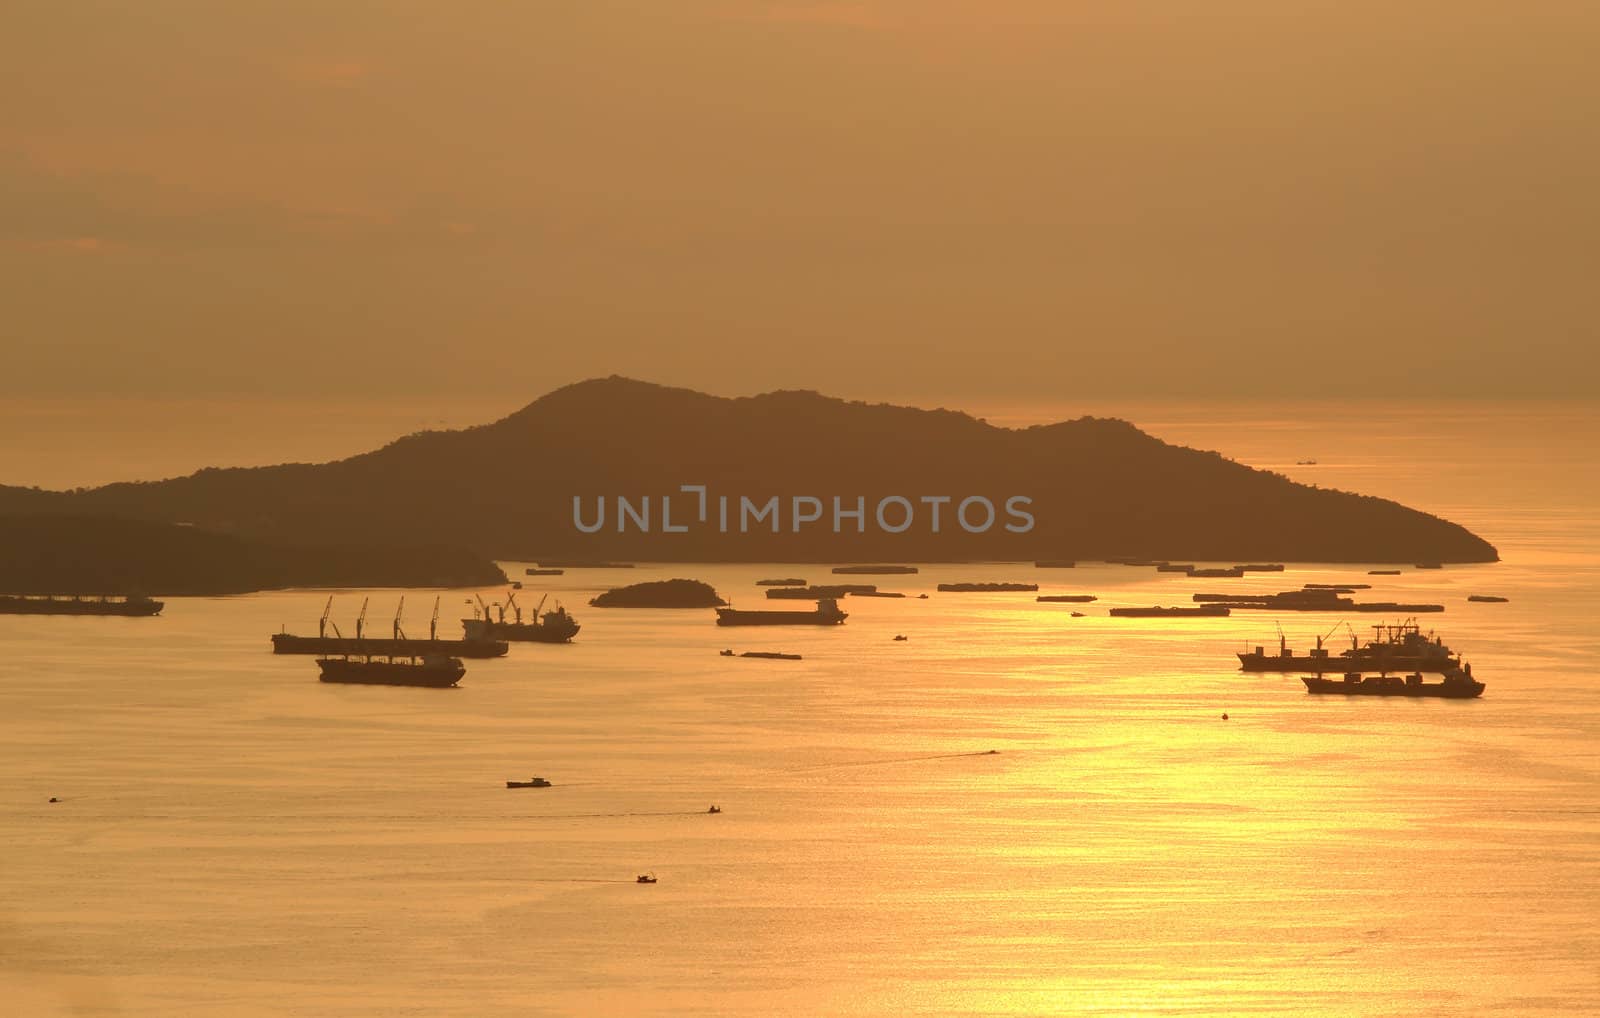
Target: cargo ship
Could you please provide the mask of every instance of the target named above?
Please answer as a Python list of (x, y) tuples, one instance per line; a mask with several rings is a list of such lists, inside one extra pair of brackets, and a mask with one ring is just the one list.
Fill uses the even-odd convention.
[(877, 592), (877, 586), (872, 584), (829, 584), (804, 587), (777, 586), (769, 587), (765, 592), (766, 598), (776, 600), (805, 600), (836, 599), (851, 595), (865, 595)]
[(841, 575), (903, 575), (916, 574), (920, 571), (917, 566), (876, 564), (878, 565), (850, 565), (834, 567), (830, 572)]
[(144, 617), (157, 615), (164, 607), (164, 603), (141, 595), (134, 594), (125, 596), (103, 595), (99, 596), (13, 595), (0, 595), (0, 614), (103, 616)]
[[(532, 620), (524, 623), (520, 606), (516, 604), (516, 596), (513, 590), (508, 596), (506, 604), (493, 606), (499, 612), (497, 621), (491, 617), (491, 608), (478, 596), (477, 601), (481, 612), (475, 611), (472, 619), (461, 619), (466, 640), (501, 640), (527, 642), (556, 643), (570, 642), (581, 628), (564, 608), (558, 604), (553, 610), (544, 613), (543, 608), (548, 595), (543, 596), (534, 610)], [(506, 620), (506, 610), (508, 606), (513, 609), (513, 621)]]
[(717, 615), (716, 624), (722, 626), (745, 625), (838, 625), (844, 622), (849, 614), (840, 610), (835, 598), (820, 598), (814, 611), (744, 611), (726, 607), (716, 609)]
[(442, 688), (455, 686), (465, 674), (465, 667), (461, 659), (439, 655), (413, 657), (368, 655), (360, 657), (327, 657), (318, 660), (321, 681), (335, 683), (416, 686)]
[(1347, 595), (1358, 588), (1323, 586), (1273, 594), (1235, 595), (1211, 593), (1198, 593), (1193, 595), (1194, 601), (1218, 604), (1241, 610), (1268, 610), (1318, 612), (1336, 611), (1411, 615), (1444, 611), (1444, 606), (1439, 604), (1383, 602), (1357, 602)]
[(1486, 688), (1485, 684), (1472, 678), (1470, 665), (1464, 665), (1462, 669), (1446, 673), (1439, 683), (1426, 683), (1420, 671), (1406, 675), (1364, 675), (1359, 672), (1345, 673), (1342, 679), (1326, 678), (1320, 675), (1302, 677), (1308, 693), (1377, 696), (1434, 697), (1468, 699), (1480, 696)]
[[(331, 595), (319, 622), (317, 637), (301, 636), (281, 632), (270, 637), (274, 654), (381, 655), (390, 656), (451, 655), (468, 658), (492, 658), (506, 655), (510, 646), (501, 639), (437, 639), (438, 597), (435, 604), (429, 639), (407, 638), (401, 628), (402, 599), (394, 621), (392, 638), (369, 638), (364, 632), (368, 601), (364, 600), (361, 612), (356, 621), (355, 637), (347, 639), (329, 619), (332, 601)], [(330, 627), (334, 635), (327, 635)]]
[(1286, 639), (1280, 630), (1280, 648), (1276, 655), (1267, 655), (1262, 646), (1238, 654), (1242, 670), (1253, 672), (1281, 672), (1302, 671), (1325, 672), (1378, 671), (1450, 673), (1460, 668), (1460, 658), (1433, 633), (1423, 634), (1414, 619), (1393, 625), (1375, 625), (1375, 637), (1362, 646), (1352, 631), (1351, 647), (1334, 655), (1323, 644), (1326, 636), (1317, 637), (1316, 646), (1305, 654), (1298, 654), (1287, 647)]
[(1190, 607), (1124, 607), (1110, 608), (1108, 615), (1115, 617), (1225, 617), (1230, 615), (1229, 607), (1209, 604)]

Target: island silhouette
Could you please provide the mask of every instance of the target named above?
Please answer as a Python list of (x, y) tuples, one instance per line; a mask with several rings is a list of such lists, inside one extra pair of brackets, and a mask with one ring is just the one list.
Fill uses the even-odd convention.
[[(615, 376), (563, 386), (494, 423), (460, 430), (413, 433), (372, 452), (329, 463), (201, 470), (186, 477), (65, 492), (0, 487), (0, 513), (128, 519), (177, 524), (281, 547), (444, 545), (487, 559), (564, 560), (867, 562), (1142, 559), (1194, 561), (1483, 562), (1499, 558), (1493, 545), (1453, 522), (1385, 499), (1311, 486), (1204, 451), (1168, 444), (1123, 420), (1090, 417), (1019, 429), (998, 427), (961, 412), (839, 400), (806, 390), (727, 398)], [(607, 526), (586, 534), (574, 524), (574, 500), (673, 495), (675, 513), (689, 514), (695, 499), (679, 493), (686, 483), (728, 496), (863, 498), (984, 495), (996, 502), (1026, 495), (1034, 524), (1022, 534), (998, 526), (973, 534), (949, 523), (937, 534), (922, 526), (900, 533), (819, 526), (726, 532), (704, 523), (677, 534)]]

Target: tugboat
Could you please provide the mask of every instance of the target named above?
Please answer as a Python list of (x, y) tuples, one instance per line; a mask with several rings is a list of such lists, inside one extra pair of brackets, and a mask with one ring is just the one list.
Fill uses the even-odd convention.
[(157, 615), (164, 607), (164, 603), (138, 594), (131, 594), (124, 597), (106, 595), (96, 596), (73, 595), (69, 597), (14, 595), (0, 595), (0, 614), (59, 615), (145, 617)]
[(1485, 684), (1472, 678), (1470, 663), (1446, 673), (1440, 683), (1425, 683), (1419, 671), (1405, 676), (1389, 675), (1364, 675), (1359, 672), (1347, 672), (1340, 681), (1319, 675), (1301, 677), (1310, 694), (1325, 694), (1454, 698), (1465, 699), (1476, 698), (1485, 691)]
[(849, 614), (839, 609), (835, 598), (820, 598), (814, 611), (759, 611), (737, 610), (730, 607), (717, 608), (717, 624), (722, 626), (743, 625), (838, 625), (844, 622)]
[(1352, 631), (1350, 648), (1334, 656), (1322, 645), (1329, 634), (1317, 637), (1316, 646), (1306, 654), (1297, 654), (1287, 648), (1286, 640), (1280, 628), (1280, 649), (1277, 655), (1267, 655), (1261, 646), (1238, 654), (1242, 670), (1253, 672), (1312, 671), (1316, 672), (1409, 671), (1448, 673), (1460, 667), (1459, 657), (1432, 632), (1424, 635), (1413, 618), (1398, 624), (1373, 626), (1376, 636), (1362, 647)]
[(465, 667), (460, 659), (438, 655), (407, 658), (369, 655), (365, 657), (325, 657), (318, 660), (321, 682), (437, 687), (454, 687), (464, 675)]
[[(549, 595), (543, 596), (534, 611), (532, 621), (524, 623), (521, 608), (516, 602), (516, 594), (514, 590), (508, 594), (506, 604), (493, 606), (498, 613), (498, 621), (492, 617), (491, 608), (478, 596), (473, 618), (461, 620), (467, 640), (504, 640), (549, 643), (569, 643), (581, 628), (560, 603), (551, 611), (543, 612), (543, 607)], [(515, 621), (506, 621), (506, 607), (513, 609)]]

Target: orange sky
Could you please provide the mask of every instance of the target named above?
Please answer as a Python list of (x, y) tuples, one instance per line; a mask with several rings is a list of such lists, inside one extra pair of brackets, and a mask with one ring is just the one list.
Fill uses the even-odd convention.
[(0, 335), (6, 354), (0, 397), (360, 394), (361, 398), (527, 400), (563, 382), (613, 372), (732, 394), (786, 386), (922, 402), (1030, 400), (1076, 394), (1377, 393), (1412, 396), (1596, 394), (1600, 148), (1600, 7), (1583, 3), (1002, 0), (543, 0), (526, 3), (11, 2), (0, 24)]

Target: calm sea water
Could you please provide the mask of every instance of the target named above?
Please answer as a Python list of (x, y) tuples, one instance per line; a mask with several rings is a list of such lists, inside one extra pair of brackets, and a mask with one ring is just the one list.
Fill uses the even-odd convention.
[[(473, 663), (456, 691), (322, 686), (311, 658), (270, 656), (270, 632), (313, 632), (325, 592), (172, 600), (161, 619), (0, 619), (0, 997), (16, 1015), (1039, 1014), (1591, 1014), (1600, 995), (1600, 682), (1599, 429), (1591, 412), (1455, 409), (1358, 412), (1337, 421), (1298, 411), (1153, 410), (1136, 419), (1154, 433), (1323, 484), (1396, 497), (1466, 523), (1500, 546), (1503, 563), (1367, 578), (1364, 567), (1297, 567), (1282, 575), (1202, 582), (1125, 567), (934, 566), (877, 583), (914, 594), (956, 578), (1038, 581), (1045, 591), (1099, 594), (1087, 617), (1005, 593), (846, 601), (851, 620), (837, 629), (718, 630), (709, 611), (602, 611), (583, 602), (613, 583), (691, 574), (754, 607), (763, 575), (824, 576), (816, 566), (685, 566), (568, 574), (546, 588), (572, 605), (585, 629), (573, 646), (514, 646), (508, 659)], [(1233, 653), (1276, 638), (1271, 614), (1212, 620), (1111, 620), (1107, 605), (1183, 602), (1200, 586), (1268, 590), (1351, 578), (1375, 584), (1374, 596), (1448, 604), (1427, 622), (1465, 653), (1489, 691), (1476, 702), (1309, 698), (1295, 676), (1241, 674)], [(1335, 615), (1279, 618), (1296, 646), (1335, 628)], [(721, 648), (799, 651), (801, 663), (720, 658)], [(407, 591), (409, 630), (423, 631), (435, 591)], [(378, 591), (370, 615), (384, 629), (400, 591)], [(344, 592), (334, 606), (346, 629), (365, 592)], [(503, 781), (538, 773), (556, 785), (508, 792)], [(468, 591), (442, 593), (452, 632)], [(1468, 593), (1505, 594), (1508, 605), (1466, 604)]]

